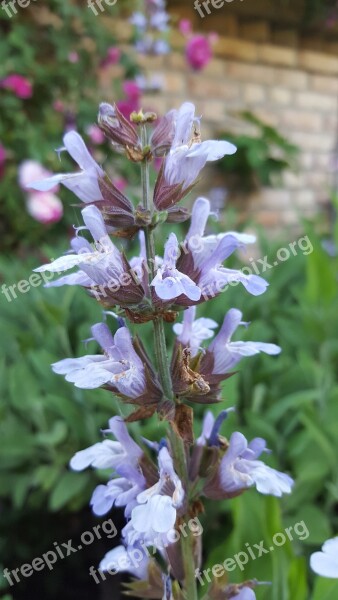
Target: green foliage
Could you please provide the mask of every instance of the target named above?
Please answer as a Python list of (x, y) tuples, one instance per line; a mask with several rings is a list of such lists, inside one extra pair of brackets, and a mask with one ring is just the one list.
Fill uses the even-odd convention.
[[(116, 42), (100, 17), (95, 17), (89, 8), (73, 1), (61, 2), (57, 0), (49, 0), (43, 7), (18, 8), (18, 13), (10, 18), (1, 9), (0, 20), (0, 79), (16, 72), (28, 79), (33, 87), (33, 96), (27, 99), (19, 99), (9, 90), (0, 89), (0, 141), (6, 150), (7, 158), (1, 183), (0, 232), (2, 249), (15, 248), (23, 244), (37, 245), (51, 236), (56, 238), (64, 229), (69, 216), (61, 223), (48, 228), (34, 221), (27, 213), (25, 207), (25, 196), (18, 186), (18, 166), (26, 159), (36, 160), (52, 171), (60, 172), (60, 162), (54, 149), (62, 147), (62, 138), (66, 129), (75, 128), (84, 135), (86, 128), (96, 122), (97, 108), (102, 99), (100, 95), (99, 74), (100, 61), (106, 56), (107, 49)], [(131, 54), (122, 53), (121, 61), (123, 77), (132, 79), (138, 70)], [(105, 100), (112, 101), (121, 97), (121, 78), (114, 78), (111, 82), (111, 94), (106, 95)], [(62, 170), (74, 170), (74, 163), (63, 154), (62, 159)], [(118, 5), (106, 8), (111, 15), (117, 15)], [(105, 160), (108, 146), (103, 144), (101, 160)], [(63, 109), (55, 110), (54, 102), (62, 103)], [(77, 53), (77, 61), (69, 60), (72, 53)], [(69, 194), (64, 194), (64, 198), (74, 198)]]
[(217, 164), (217, 169), (225, 173), (231, 185), (237, 189), (246, 191), (262, 185), (264, 186), (275, 185), (279, 182), (282, 174), (287, 169), (294, 168), (295, 160), (298, 152), (297, 147), (292, 144), (274, 128), (263, 121), (249, 111), (239, 112), (239, 118), (253, 127), (256, 131), (255, 135), (246, 134), (235, 135), (229, 131), (222, 132), (220, 137), (234, 143), (237, 147), (237, 152), (220, 160)]

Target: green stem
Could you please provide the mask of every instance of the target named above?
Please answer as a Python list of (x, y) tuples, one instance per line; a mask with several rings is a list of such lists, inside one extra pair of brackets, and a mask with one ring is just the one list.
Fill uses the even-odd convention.
[[(166, 344), (163, 318), (160, 315), (153, 320), (155, 353), (156, 364), (165, 398), (173, 400), (172, 382)], [(198, 600), (197, 588), (195, 574), (195, 566), (193, 550), (193, 538), (189, 528), (186, 528), (185, 535), (181, 535), (181, 543), (182, 555), (185, 577), (184, 585), (185, 583), (186, 600)], [(184, 444), (182, 438), (171, 428), (169, 431), (169, 436), (172, 449), (175, 468), (179, 477), (186, 485), (186, 493), (189, 493), (188, 487), (189, 483), (187, 469), (186, 454)], [(154, 234), (152, 226), (144, 227), (147, 256), (147, 260), (149, 267), (149, 282), (151, 282), (155, 275), (155, 249)], [(145, 159), (141, 164), (143, 201), (143, 206), (152, 215), (154, 209), (150, 193), (149, 178), (149, 162)], [(147, 146), (147, 133), (145, 125), (141, 126), (141, 137), (143, 146)]]

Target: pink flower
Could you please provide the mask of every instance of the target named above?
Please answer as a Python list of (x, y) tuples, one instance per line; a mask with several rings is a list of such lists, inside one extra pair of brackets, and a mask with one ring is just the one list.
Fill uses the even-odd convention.
[[(46, 169), (41, 164), (36, 161), (32, 160), (26, 160), (21, 163), (18, 172), (18, 179), (20, 187), (25, 191), (29, 191), (30, 189), (29, 184), (35, 181), (43, 179), (49, 177), (52, 173)], [(49, 191), (53, 193), (59, 191), (59, 185), (56, 185)]]
[(60, 220), (63, 214), (63, 206), (61, 201), (57, 196), (50, 192), (35, 192), (28, 195), (26, 203), (28, 213), (37, 221), (44, 224), (48, 224), (56, 222)]
[(0, 81), (0, 86), (13, 92), (19, 98), (26, 99), (32, 97), (32, 84), (24, 77), (18, 74), (13, 74), (8, 76)]
[(74, 64), (78, 62), (79, 60), (79, 56), (77, 52), (76, 51), (72, 51), (68, 54), (68, 58), (69, 62)]
[(5, 149), (0, 142), (0, 179), (2, 178), (4, 171), (4, 167), (6, 159), (6, 153)]
[(108, 48), (106, 56), (101, 62), (101, 67), (106, 67), (108, 66), (117, 64), (120, 60), (121, 56), (121, 52), (119, 48), (113, 46), (109, 48)]
[(118, 178), (113, 178), (113, 183), (115, 186), (120, 192), (124, 192), (128, 184), (126, 180), (122, 177), (116, 177)]
[(181, 19), (179, 23), (179, 30), (183, 35), (188, 36), (192, 33), (192, 25), (190, 20), (188, 19)]
[(213, 55), (210, 40), (206, 37), (202, 35), (197, 34), (192, 37), (188, 41), (186, 47), (186, 57), (187, 61), (192, 68), (196, 70), (201, 70), (208, 64), (211, 59)]
[(104, 134), (99, 127), (95, 124), (94, 124), (87, 127), (86, 132), (88, 135), (90, 139), (93, 144), (101, 144), (104, 142), (105, 138)]
[(123, 83), (123, 90), (129, 100), (133, 100), (135, 101), (139, 100), (139, 99), (141, 95), (141, 91), (139, 86), (136, 81), (130, 80), (128, 80)]
[(58, 99), (53, 102), (53, 109), (57, 112), (63, 113), (65, 109), (64, 103), (60, 100)]
[(137, 112), (139, 109), (139, 104), (133, 100), (121, 100), (117, 102), (116, 103), (116, 104), (118, 108), (125, 118), (129, 120), (130, 116), (132, 112)]

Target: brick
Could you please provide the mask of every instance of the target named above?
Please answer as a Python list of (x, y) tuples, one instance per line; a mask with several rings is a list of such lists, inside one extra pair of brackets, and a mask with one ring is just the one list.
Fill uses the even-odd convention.
[(291, 103), (292, 97), (292, 92), (286, 88), (276, 87), (275, 86), (269, 90), (270, 100), (274, 103), (278, 105), (288, 105)]
[(258, 212), (256, 207), (256, 210), (254, 216), (255, 223), (259, 224), (266, 228), (275, 227), (279, 226), (280, 224), (280, 216), (279, 212), (265, 210), (261, 210)]
[(116, 36), (119, 41), (124, 41), (129, 42), (131, 38), (133, 31), (133, 26), (129, 23), (127, 19), (118, 19), (114, 18), (110, 15), (101, 15), (101, 21), (106, 29), (111, 32)]
[(288, 210), (280, 213), (280, 217), (279, 226), (281, 222), (285, 225), (289, 225), (293, 226), (298, 225), (299, 221), (299, 215), (298, 211), (294, 210)]
[(337, 95), (338, 93), (338, 80), (334, 77), (330, 77), (318, 75), (311, 75), (310, 78), (310, 88), (315, 91), (325, 93)]
[[(157, 115), (162, 116), (170, 109), (174, 107), (171, 106), (172, 102), (171, 101), (170, 105), (168, 109), (167, 103), (164, 97), (160, 95), (156, 94), (148, 94), (143, 97), (142, 102), (142, 108), (146, 111), (154, 111)], [(179, 108), (181, 102), (178, 102), (176, 107)]]
[(289, 69), (276, 68), (275, 75), (276, 73), (276, 81), (279, 85), (287, 88), (296, 89), (306, 89), (308, 82), (308, 75), (302, 71), (299, 70)]
[(266, 99), (266, 90), (263, 86), (256, 84), (246, 84), (244, 87), (244, 93), (243, 97), (245, 102), (250, 105), (255, 104), (259, 104), (263, 103)]
[(334, 97), (321, 94), (314, 92), (298, 92), (295, 97), (295, 104), (301, 108), (306, 109), (313, 109), (321, 111), (335, 111), (337, 107), (337, 99)]
[(215, 54), (224, 56), (249, 62), (256, 62), (258, 58), (258, 48), (257, 44), (248, 41), (231, 38), (220, 37), (214, 47)]
[(229, 61), (226, 66), (226, 74), (230, 77), (237, 79), (258, 83), (272, 84), (274, 79), (274, 70), (272, 67), (257, 65), (252, 65), (233, 61)]
[(202, 77), (198, 74), (189, 74), (187, 78), (187, 82), (189, 93), (198, 98), (218, 98), (220, 97), (225, 100), (233, 100), (239, 98), (240, 94), (240, 84), (230, 80), (229, 81), (225, 80)]
[(299, 164), (301, 169), (304, 171), (310, 170), (314, 167), (315, 161), (315, 156), (313, 153), (309, 152), (303, 152), (299, 155), (297, 160)]
[(260, 108), (256, 107), (258, 108), (255, 108), (255, 116), (256, 116), (260, 119), (266, 124), (271, 126), (279, 128), (279, 114), (275, 112), (272, 112), (266, 109)]
[(332, 151), (332, 147), (333, 143), (332, 139), (328, 136), (324, 136), (321, 134), (315, 135), (317, 134), (310, 133), (289, 131), (288, 135), (289, 139), (295, 144), (302, 148), (308, 150), (312, 150), (316, 152), (323, 152), (323, 153)]
[(283, 46), (274, 46), (270, 44), (264, 44), (258, 47), (258, 55), (259, 59), (270, 64), (281, 65), (283, 66), (294, 67), (297, 65), (297, 53), (295, 49), (282, 47)]
[(224, 60), (219, 59), (217, 58), (213, 58), (208, 64), (206, 68), (209, 76), (215, 75), (218, 76), (224, 76), (225, 69), (225, 65)]
[(303, 208), (310, 207), (315, 203), (316, 195), (313, 189), (303, 189), (303, 190), (297, 191), (293, 193), (293, 199), (296, 206), (297, 207)]
[(296, 48), (298, 45), (298, 39), (299, 37), (296, 29), (291, 29), (284, 28), (273, 31), (272, 36), (273, 42), (278, 45), (285, 46), (292, 48)]
[(295, 172), (288, 170), (283, 173), (283, 182), (286, 188), (294, 190), (295, 189), (299, 189), (303, 187), (304, 185), (305, 177), (304, 173)]
[(224, 9), (223, 9), (220, 20), (220, 11), (216, 10), (205, 19), (199, 19), (196, 25), (195, 30), (197, 31), (201, 30), (210, 33), (210, 31), (214, 31), (219, 33), (224, 36), (228, 36), (233, 38), (237, 38), (239, 34), (239, 28), (237, 16), (233, 14), (229, 14), (228, 10), (225, 14)]
[(320, 73), (327, 73), (338, 74), (338, 57), (333, 56), (325, 53), (308, 51), (304, 50), (299, 52), (299, 62), (300, 66), (310, 71), (316, 71)]
[(156, 56), (150, 55), (152, 56), (145, 55), (138, 53), (136, 57), (137, 62), (140, 67), (146, 69), (150, 71), (164, 69), (165, 61), (165, 57), (162, 55)]
[(331, 177), (329, 173), (324, 171), (320, 171), (316, 172), (311, 172), (307, 174), (306, 183), (312, 187), (310, 188), (312, 188), (325, 191), (327, 194), (327, 190), (330, 183)]
[(262, 188), (260, 196), (260, 201), (263, 207), (274, 209), (282, 210), (289, 206), (291, 197), (289, 190), (278, 188)]
[(185, 80), (184, 73), (178, 73), (174, 72), (166, 71), (163, 76), (164, 84), (164, 91), (169, 94), (180, 94), (184, 93), (185, 89)]
[(202, 114), (205, 120), (214, 122), (218, 122), (220, 127), (225, 121), (226, 103), (222, 101), (211, 100), (207, 102), (199, 103), (200, 108), (197, 112), (197, 114)]
[(170, 38), (170, 42), (173, 48), (178, 49), (184, 49), (186, 44), (186, 40), (184, 36), (177, 30), (172, 29), (171, 31)]
[(185, 70), (186, 72), (187, 64), (185, 57), (182, 53), (176, 52), (170, 52), (165, 58), (165, 64), (166, 68), (171, 68), (177, 70)]
[(269, 41), (271, 36), (270, 27), (268, 22), (264, 20), (260, 21), (256, 20), (252, 22), (241, 23), (239, 27), (239, 33), (240, 37), (261, 42), (265, 42)]
[(281, 116), (281, 123), (285, 126), (294, 130), (299, 131), (306, 131), (321, 132), (323, 129), (323, 120), (322, 116), (316, 112), (311, 111), (311, 112), (300, 111), (289, 109), (283, 112)]

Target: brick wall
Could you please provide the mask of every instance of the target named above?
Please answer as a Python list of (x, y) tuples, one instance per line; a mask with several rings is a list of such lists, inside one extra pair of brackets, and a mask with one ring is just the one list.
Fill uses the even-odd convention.
[[(239, 131), (244, 127), (232, 116), (234, 111), (247, 109), (274, 126), (291, 141), (300, 147), (299, 172), (286, 174), (281, 189), (267, 188), (249, 196), (235, 199), (241, 208), (241, 217), (254, 216), (255, 221), (274, 229), (283, 226), (297, 227), (301, 216), (311, 216), (322, 208), (327, 199), (332, 176), (330, 169), (332, 153), (336, 143), (338, 83), (338, 57), (331, 54), (232, 37), (220, 37), (215, 49), (215, 57), (203, 72), (195, 73), (188, 69), (182, 52), (183, 40), (178, 34), (173, 34), (172, 41), (174, 51), (166, 57), (139, 57), (140, 64), (150, 73), (161, 73), (164, 81), (163, 92), (146, 98), (146, 104), (162, 113), (188, 99), (196, 104), (198, 114), (203, 114), (202, 136), (206, 139), (218, 130), (229, 129)], [(204, 186), (221, 185), (222, 181), (213, 177)], [(124, 35), (127, 40), (128, 34), (124, 25)]]

